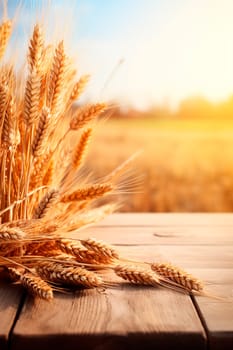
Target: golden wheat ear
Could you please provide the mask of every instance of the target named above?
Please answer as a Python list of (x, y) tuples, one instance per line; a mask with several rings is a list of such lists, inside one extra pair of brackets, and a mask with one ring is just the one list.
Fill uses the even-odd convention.
[(178, 267), (169, 263), (152, 263), (150, 268), (161, 276), (176, 283), (178, 285), (179, 285), (183, 287), (188, 291), (195, 291), (199, 292), (203, 290), (203, 283), (199, 280), (190, 274)]
[(0, 61), (4, 55), (5, 52), (11, 35), (12, 29), (12, 21), (10, 20), (5, 20), (7, 21), (3, 21), (3, 22), (0, 26)]

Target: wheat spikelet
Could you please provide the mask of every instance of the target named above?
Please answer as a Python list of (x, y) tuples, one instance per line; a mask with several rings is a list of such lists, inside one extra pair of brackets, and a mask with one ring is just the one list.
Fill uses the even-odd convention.
[(149, 269), (140, 267), (135, 265), (118, 265), (113, 268), (113, 270), (117, 276), (121, 277), (123, 279), (135, 284), (148, 285), (153, 286), (157, 286), (161, 283), (157, 275), (151, 271)]
[(40, 219), (46, 216), (47, 213), (54, 204), (55, 203), (57, 202), (58, 196), (58, 191), (54, 189), (52, 189), (48, 191), (40, 201), (34, 212), (33, 217), (35, 219)]
[(8, 103), (7, 102), (2, 129), (2, 142), (4, 146), (8, 149), (9, 149), (18, 145), (20, 141), (19, 136), (20, 138), (20, 136), (16, 129), (16, 115), (15, 117), (16, 107), (14, 97), (10, 95)]
[(48, 91), (47, 102), (48, 105), (51, 109), (51, 113), (55, 114), (59, 112), (61, 110), (61, 106), (64, 90), (64, 84), (66, 80), (67, 61), (66, 56), (64, 50), (64, 45), (63, 41), (61, 41), (56, 48), (52, 66), (50, 78)]
[(20, 278), (20, 282), (29, 292), (29, 293), (33, 295), (49, 301), (49, 300), (53, 299), (53, 292), (51, 287), (42, 279), (38, 276), (34, 275), (30, 273), (24, 273)]
[(5, 52), (9, 39), (11, 35), (12, 27), (12, 21), (10, 20), (8, 20), (4, 22), (0, 25), (0, 61), (3, 56)]
[(152, 263), (151, 266), (152, 270), (159, 274), (160, 275), (182, 286), (189, 291), (196, 290), (194, 291), (199, 291), (203, 290), (203, 286), (201, 281), (195, 278), (195, 277), (183, 270), (178, 267), (168, 263)]
[(52, 159), (49, 164), (49, 166), (43, 178), (42, 183), (42, 184), (46, 186), (51, 184), (52, 182), (52, 181), (54, 174), (54, 162)]
[(99, 241), (95, 239), (91, 238), (87, 239), (85, 239), (81, 240), (82, 245), (86, 247), (88, 249), (95, 252), (98, 255), (106, 257), (107, 261), (109, 258), (109, 263), (111, 260), (118, 259), (119, 259), (119, 255), (118, 253), (113, 247), (106, 243), (102, 241)]
[(103, 282), (100, 276), (93, 272), (80, 267), (67, 266), (64, 261), (63, 263), (48, 263), (40, 264), (37, 269), (38, 274), (43, 278), (49, 281), (71, 285), (89, 287), (87, 288), (99, 287), (103, 285)]
[(39, 72), (41, 68), (44, 49), (44, 39), (43, 34), (41, 28), (37, 23), (34, 28), (33, 35), (30, 41), (28, 59), (31, 74), (34, 69), (37, 72)]
[(89, 75), (83, 75), (85, 76), (81, 76), (77, 83), (74, 84), (72, 91), (70, 95), (69, 102), (71, 103), (79, 98), (82, 93), (84, 90), (86, 86), (89, 81), (90, 77)]
[(0, 84), (0, 135), (1, 137), (2, 127), (4, 122), (5, 114), (7, 103), (8, 93), (8, 89), (6, 85), (2, 84)]
[(33, 242), (33, 241), (25, 244), (25, 254), (31, 256), (29, 255), (40, 256), (45, 256), (45, 257), (57, 255), (58, 253), (57, 246), (55, 241), (50, 239), (46, 240), (47, 239), (37, 242)]
[(31, 189), (34, 188), (39, 187), (42, 183), (44, 177), (48, 169), (48, 165), (51, 159), (51, 157), (53, 153), (51, 150), (47, 150), (47, 152), (46, 152), (38, 158), (36, 158), (33, 165), (33, 169), (31, 175), (30, 183), (30, 187)]
[(36, 70), (33, 70), (29, 76), (26, 83), (25, 93), (24, 108), (24, 119), (25, 123), (29, 126), (36, 122), (39, 117), (40, 99), (41, 81), (41, 77)]
[(90, 250), (85, 247), (78, 241), (76, 241), (68, 239), (59, 239), (61, 240), (57, 240), (57, 247), (64, 253), (72, 255), (77, 261), (89, 264), (108, 264), (112, 262), (112, 257), (107, 256), (101, 252), (96, 252), (92, 250)]
[[(1, 227), (0, 228), (0, 242), (3, 241), (18, 241), (22, 240), (25, 236), (25, 233), (20, 229), (16, 227), (13, 227), (11, 228), (4, 225)], [(1, 252), (0, 250), (0, 254), (1, 256)]]
[(46, 137), (48, 136), (49, 130), (49, 125), (51, 116), (48, 108), (43, 108), (41, 114), (37, 128), (35, 134), (32, 146), (32, 152), (34, 157), (38, 157), (42, 156), (44, 149), (44, 147), (43, 146), (46, 141)]
[(89, 122), (106, 110), (107, 106), (105, 103), (99, 103), (95, 104), (81, 108), (77, 111), (71, 120), (70, 125), (70, 129), (73, 130), (81, 129), (82, 128)]
[(85, 150), (87, 149), (89, 141), (91, 136), (92, 130), (93, 129), (89, 128), (82, 133), (80, 140), (73, 154), (72, 161), (72, 165), (74, 169), (77, 169), (81, 164), (85, 154)]
[(111, 191), (113, 188), (111, 184), (99, 184), (95, 185), (92, 185), (86, 188), (80, 189), (77, 190), (69, 194), (64, 194), (66, 195), (61, 196), (61, 202), (67, 203), (68, 202), (77, 201), (90, 200), (98, 198)]
[(7, 270), (8, 275), (11, 281), (14, 282), (18, 281), (21, 278), (25, 271), (26, 270), (20, 267), (8, 267)]

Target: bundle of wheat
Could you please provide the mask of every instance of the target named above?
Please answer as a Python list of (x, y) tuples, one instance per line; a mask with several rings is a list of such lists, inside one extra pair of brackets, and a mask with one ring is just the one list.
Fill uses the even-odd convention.
[[(101, 204), (98, 199), (113, 193), (117, 188), (119, 179), (132, 160), (131, 158), (98, 183), (91, 181), (89, 176), (83, 177), (79, 174), (93, 127), (85, 128), (88, 123), (92, 122), (108, 108), (104, 102), (74, 108), (74, 104), (84, 89), (89, 77), (84, 75), (75, 81), (76, 72), (65, 52), (63, 40), (54, 48), (50, 45), (46, 45), (41, 27), (37, 24), (34, 29), (28, 50), (27, 70), (25, 75), (15, 73), (14, 67), (6, 63), (0, 65), (0, 150), (1, 156), (0, 177), (0, 268), (6, 272), (12, 282), (21, 284), (33, 295), (49, 300), (53, 298), (53, 290), (66, 286), (102, 287), (108, 284), (103, 271), (112, 271), (118, 276), (130, 282), (155, 286), (162, 285), (175, 289), (179, 284), (182, 291), (201, 290), (195, 280), (192, 284), (185, 273), (169, 266), (152, 265), (151, 270), (146, 263), (126, 265), (113, 247), (93, 239), (70, 239), (67, 234), (91, 223), (95, 222), (114, 210), (115, 204)], [(0, 58), (2, 58), (11, 34), (12, 22), (6, 19), (0, 26)], [(73, 147), (74, 134), (79, 136), (79, 142)]]

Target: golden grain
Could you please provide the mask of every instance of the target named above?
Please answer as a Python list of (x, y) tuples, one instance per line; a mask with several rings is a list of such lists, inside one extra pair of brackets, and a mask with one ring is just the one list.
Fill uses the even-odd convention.
[(32, 153), (34, 157), (41, 157), (46, 149), (46, 144), (47, 138), (49, 134), (49, 125), (51, 117), (49, 109), (44, 107), (42, 110), (41, 114), (35, 134), (34, 139), (32, 145)]
[(106, 110), (107, 106), (105, 103), (98, 103), (88, 106), (86, 106), (83, 108), (78, 109), (77, 113), (76, 111), (75, 113), (71, 120), (70, 125), (70, 129), (73, 130), (77, 130), (83, 128), (85, 125), (96, 117), (98, 116)]
[(203, 290), (203, 286), (202, 282), (190, 274), (180, 268), (169, 263), (152, 263), (151, 266), (152, 270), (164, 277), (182, 286), (189, 291), (195, 290), (196, 291), (201, 291)]
[(113, 188), (111, 184), (98, 184), (96, 185), (92, 185), (88, 187), (80, 189), (77, 190), (71, 193), (63, 195), (61, 198), (61, 202), (67, 203), (68, 202), (77, 201), (90, 200), (95, 199), (101, 197), (105, 194), (110, 192)]
[(157, 275), (151, 271), (147, 268), (144, 268), (140, 266), (134, 265), (119, 265), (115, 266), (113, 270), (114, 270), (115, 274), (123, 279), (128, 281), (131, 283), (145, 285), (156, 286), (160, 285), (160, 281)]
[(30, 41), (29, 50), (28, 60), (31, 73), (34, 69), (37, 73), (41, 70), (42, 62), (44, 47), (44, 38), (41, 27), (37, 24), (36, 24), (34, 28), (33, 35)]
[(53, 299), (53, 292), (51, 287), (42, 279), (38, 276), (34, 275), (30, 273), (24, 273), (20, 278), (20, 282), (29, 292), (29, 293), (33, 295), (49, 301), (49, 300)]
[(38, 266), (37, 271), (39, 275), (43, 278), (52, 282), (58, 282), (69, 285), (83, 286), (88, 288), (99, 287), (103, 285), (103, 282), (100, 276), (98, 276), (95, 272), (89, 271), (83, 268), (79, 267), (68, 266), (64, 263), (45, 263)]
[(80, 140), (75, 149), (73, 154), (72, 161), (72, 165), (74, 169), (77, 169), (82, 163), (85, 153), (86, 150), (88, 146), (92, 132), (92, 130), (93, 129), (89, 128), (82, 133)]
[(33, 216), (34, 219), (40, 219), (46, 216), (46, 215), (53, 205), (57, 202), (58, 196), (58, 191), (54, 189), (52, 189), (48, 191), (40, 201), (36, 208), (35, 209)]
[(3, 241), (19, 241), (23, 239), (25, 237), (25, 233), (20, 229), (16, 227), (11, 227), (13, 228), (8, 227), (5, 225), (0, 225), (0, 242)]
[(93, 238), (88, 238), (90, 239), (82, 239), (81, 241), (82, 245), (86, 247), (89, 250), (93, 251), (97, 254), (101, 256), (104, 256), (110, 262), (115, 259), (119, 259), (119, 255), (115, 248), (108, 244), (102, 241), (99, 241)]
[(10, 20), (8, 20), (4, 22), (0, 25), (0, 61), (3, 56), (5, 52), (7, 45), (11, 35), (12, 27), (12, 21)]

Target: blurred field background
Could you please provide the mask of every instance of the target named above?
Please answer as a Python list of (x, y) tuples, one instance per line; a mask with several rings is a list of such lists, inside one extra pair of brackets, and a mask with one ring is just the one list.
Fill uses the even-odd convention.
[(62, 0), (8, 0), (9, 17), (13, 17), (20, 8), (20, 20), (16, 22), (15, 35), (10, 45), (16, 47), (27, 47), (28, 36), (32, 29), (32, 23), (39, 20), (47, 27), (49, 34), (55, 41), (64, 38), (68, 51), (77, 63), (78, 74), (91, 74), (91, 81), (79, 103), (105, 100), (118, 107), (111, 111), (112, 116), (106, 121), (100, 120), (97, 124), (87, 159), (88, 166), (96, 177), (103, 176), (138, 150), (143, 152), (134, 163), (133, 176), (141, 181), (140, 191), (122, 196), (123, 204), (120, 211), (185, 212), (233, 212), (233, 96), (233, 23), (232, 19), (233, 7), (233, 0)]
[(102, 176), (109, 172), (137, 150), (143, 151), (134, 164), (135, 177), (143, 175), (140, 192), (125, 195), (121, 211), (150, 212), (231, 212), (233, 208), (233, 98), (221, 104), (214, 105), (202, 98), (190, 98), (180, 104), (178, 111), (172, 112), (165, 107), (152, 109), (145, 112), (130, 110), (123, 112), (116, 110), (110, 119), (105, 122), (101, 122), (97, 128), (88, 158), (88, 164), (97, 176)]

